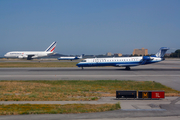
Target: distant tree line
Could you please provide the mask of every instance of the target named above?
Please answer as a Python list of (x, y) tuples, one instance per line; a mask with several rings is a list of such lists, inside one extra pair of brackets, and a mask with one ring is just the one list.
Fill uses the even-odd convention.
[(154, 54), (142, 55), (133, 54), (135, 55), (131, 54), (130, 57), (135, 56), (152, 56), (156, 54)]
[(173, 53), (170, 54), (170, 57), (176, 58), (180, 58), (180, 49), (177, 50)]
[[(164, 54), (166, 55), (163, 57), (168, 58), (180, 58), (180, 49), (177, 50), (169, 55)], [(142, 55), (136, 55), (138, 54), (132, 55), (132, 54), (129, 56), (144, 56)], [(152, 56), (156, 54), (147, 54), (149, 55), (145, 55), (148, 56)]]

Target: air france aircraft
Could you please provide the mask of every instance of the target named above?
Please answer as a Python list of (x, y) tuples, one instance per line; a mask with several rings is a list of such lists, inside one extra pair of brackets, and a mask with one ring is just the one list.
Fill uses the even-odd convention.
[(97, 58), (85, 59), (78, 63), (76, 66), (81, 67), (82, 67), (83, 70), (83, 67), (103, 66), (112, 66), (121, 67), (125, 67), (126, 70), (130, 70), (130, 67), (135, 66), (141, 65), (150, 64), (162, 61), (165, 59), (163, 58), (167, 50), (169, 50), (169, 48), (165, 47), (161, 47), (159, 51), (160, 52), (158, 52), (153, 56), (149, 56), (133, 57), (121, 57), (105, 58)]
[(71, 60), (72, 61), (73, 60), (82, 59), (82, 56), (84, 55), (79, 56), (81, 57), (59, 57), (58, 60)]
[(53, 42), (45, 51), (12, 51), (5, 54), (4, 56), (8, 58), (18, 58), (30, 60), (35, 58), (47, 56), (53, 54), (53, 52), (57, 44), (57, 42)]

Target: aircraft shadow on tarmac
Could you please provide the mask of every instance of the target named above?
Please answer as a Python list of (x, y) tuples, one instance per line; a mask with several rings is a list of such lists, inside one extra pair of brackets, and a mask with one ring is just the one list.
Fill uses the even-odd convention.
[(131, 70), (119, 69), (108, 69), (105, 68), (101, 69), (41, 69), (27, 70), (30, 71), (68, 71), (66, 72), (70, 71), (68, 72), (73, 71), (83, 71), (81, 72), (86, 71), (128, 71), (126, 72), (130, 71), (128, 72), (133, 71), (180, 71), (180, 69), (163, 69), (159, 68), (155, 69), (157, 68), (154, 68), (150, 69), (152, 68), (144, 69), (134, 69), (132, 68)]
[[(153, 69), (147, 68), (149, 69), (132, 69), (129, 71), (180, 71), (180, 69), (163, 69), (159, 68), (155, 69), (157, 68), (151, 68)], [(122, 70), (122, 69), (121, 68), (121, 70)], [(127, 70), (126, 69), (126, 71), (127, 71)]]

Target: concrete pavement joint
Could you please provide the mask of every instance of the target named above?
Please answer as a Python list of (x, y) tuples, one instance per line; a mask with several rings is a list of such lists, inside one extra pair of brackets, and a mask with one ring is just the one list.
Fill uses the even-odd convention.
[(131, 105), (136, 109), (141, 109), (136, 105)]
[(175, 104), (180, 101), (180, 97), (176, 98), (178, 99), (172, 100), (170, 104)]
[(123, 111), (166, 111), (166, 109), (120, 109)]

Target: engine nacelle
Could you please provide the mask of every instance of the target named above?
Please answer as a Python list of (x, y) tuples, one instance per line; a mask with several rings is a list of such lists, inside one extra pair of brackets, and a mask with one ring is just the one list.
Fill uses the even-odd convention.
[(151, 57), (147, 56), (143, 56), (143, 60), (148, 60), (146, 61), (151, 60), (152, 60)]
[(27, 58), (27, 56), (23, 55), (19, 56), (18, 57), (18, 58), (23, 59), (23, 58)]

